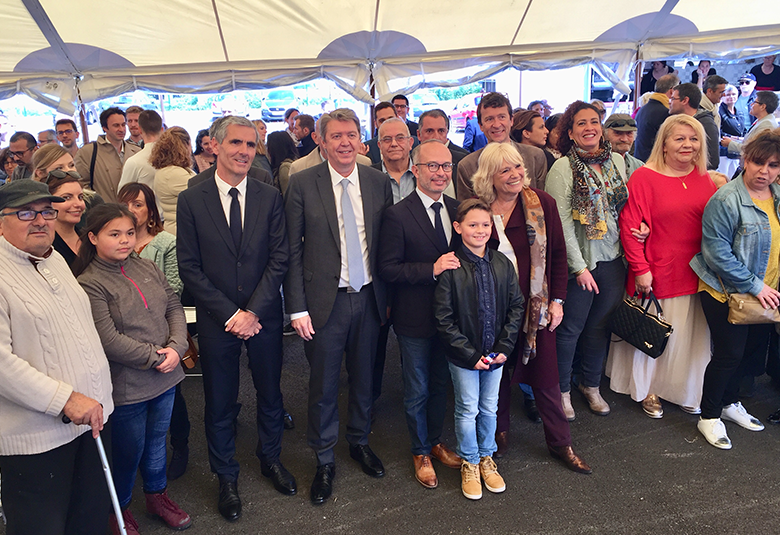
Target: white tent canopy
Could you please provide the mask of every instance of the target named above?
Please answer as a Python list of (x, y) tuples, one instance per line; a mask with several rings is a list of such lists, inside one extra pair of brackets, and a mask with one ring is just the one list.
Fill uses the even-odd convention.
[[(373, 103), (371, 83), (377, 98), (389, 97), (391, 80), (417, 80), (405, 90), (473, 82), (507, 68), (541, 70), (593, 63), (617, 88), (634, 60), (705, 58), (724, 62), (758, 57), (780, 51), (780, 11), (775, 0), (752, 0), (746, 5), (735, 5), (733, 0), (632, 0), (620, 3), (613, 0), (515, 0), (422, 2), (403, 0), (137, 0), (0, 0), (0, 99), (22, 92), (63, 112), (72, 113), (80, 101), (88, 102), (139, 89), (156, 92), (195, 93), (271, 88), (326, 77), (360, 100)], [(444, 81), (440, 73), (477, 66), (476, 74), (457, 80)], [(621, 66), (614, 74), (609, 64)]]

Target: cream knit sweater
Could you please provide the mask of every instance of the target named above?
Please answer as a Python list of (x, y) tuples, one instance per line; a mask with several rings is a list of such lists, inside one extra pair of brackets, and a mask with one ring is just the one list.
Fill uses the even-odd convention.
[(0, 236), (0, 455), (26, 455), (46, 452), (68, 443), (91, 429), (85, 425), (64, 424), (61, 419), (63, 407), (74, 390), (103, 404), (105, 421), (113, 411), (112, 388), (108, 365), (92, 317), (90, 302), (59, 253), (54, 250), (48, 258), (35, 258), (12, 245)]

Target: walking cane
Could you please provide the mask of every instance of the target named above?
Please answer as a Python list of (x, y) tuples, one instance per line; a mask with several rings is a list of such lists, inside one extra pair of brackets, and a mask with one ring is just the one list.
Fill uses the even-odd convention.
[[(102, 440), (99, 434), (95, 439), (99, 455), (105, 476), (112, 503), (120, 533), (123, 535), (127, 535), (126, 527), (124, 521), (123, 515), (121, 510), (107, 457)], [(72, 421), (64, 414), (62, 418), (63, 423), (69, 424)]]

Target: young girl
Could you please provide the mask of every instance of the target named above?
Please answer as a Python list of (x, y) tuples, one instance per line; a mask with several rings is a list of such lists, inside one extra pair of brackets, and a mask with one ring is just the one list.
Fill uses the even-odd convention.
[(459, 268), (441, 273), (436, 290), (434, 308), (439, 334), (446, 348), (455, 396), (455, 430), (457, 441), (457, 453), (463, 460), (461, 470), (463, 495), (470, 499), (480, 499), (482, 495), (481, 479), (489, 491), (497, 493), (505, 491), (505, 484), (492, 458), (496, 448), (495, 436), (498, 393), (502, 372), (501, 367), (514, 347), (523, 315), (524, 301), (512, 263), (502, 253), (485, 248), (492, 231), (492, 216), (490, 206), (478, 199), (469, 199), (460, 205), (453, 227), (462, 239), (462, 247), (456, 252), (461, 264)]
[[(184, 312), (177, 297), (156, 265), (134, 253), (136, 220), (127, 207), (116, 204), (104, 204), (93, 208), (88, 215), (78, 259), (74, 271), (90, 299), (94, 320), (110, 365), (115, 410), (112, 416), (113, 477), (128, 533), (138, 533), (138, 526), (128, 509), (137, 472), (140, 466), (148, 513), (161, 518), (169, 527), (179, 530), (189, 527), (192, 519), (167, 495), (166, 462), (166, 435), (170, 422), (175, 386), (185, 377), (179, 361), (188, 347)], [(118, 534), (116, 518), (112, 517), (111, 529)]]

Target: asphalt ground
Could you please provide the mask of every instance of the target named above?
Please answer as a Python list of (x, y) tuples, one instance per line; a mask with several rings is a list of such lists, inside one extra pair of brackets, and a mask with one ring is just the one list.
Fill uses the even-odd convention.
[[(767, 425), (763, 432), (750, 432), (730, 423), (726, 424), (734, 446), (729, 452), (711, 447), (696, 430), (697, 417), (687, 414), (667, 402), (663, 419), (651, 420), (631, 398), (610, 391), (605, 378), (601, 391), (613, 410), (607, 418), (591, 414), (582, 395), (571, 393), (577, 419), (570, 425), (575, 449), (592, 467), (593, 475), (582, 475), (569, 471), (546, 451), (541, 424), (534, 424), (525, 417), (518, 388), (514, 392), (509, 454), (496, 462), (508, 488), (502, 495), (485, 491), (481, 501), (466, 500), (460, 492), (460, 473), (433, 461), (440, 481), (438, 489), (426, 490), (415, 480), (402, 402), (403, 392), (397, 343), (391, 333), (382, 395), (378, 402), (370, 445), (384, 463), (386, 476), (376, 480), (363, 473), (358, 464), (349, 457), (342, 420), (340, 440), (336, 447), (336, 475), (333, 497), (321, 507), (309, 502), (309, 490), (316, 467), (315, 457), (305, 440), (308, 370), (301, 339), (286, 336), (282, 386), (286, 407), (295, 419), (296, 428), (285, 432), (281, 462), (297, 477), (298, 493), (293, 497), (281, 495), (260, 472), (260, 462), (254, 454), (256, 443), (254, 396), (248, 368), (243, 367), (236, 455), (242, 467), (239, 484), (244, 516), (230, 524), (217, 513), (218, 478), (209, 471), (203, 427), (202, 379), (191, 375), (182, 383), (192, 422), (190, 465), (184, 476), (169, 483), (169, 493), (194, 519), (188, 534), (503, 534), (778, 534), (778, 510), (780, 506), (780, 468), (778, 464), (780, 426)], [(756, 396), (743, 401), (748, 410), (763, 420), (780, 405), (780, 389), (764, 377), (758, 380)], [(138, 484), (131, 507), (143, 534), (165, 534), (171, 531), (160, 522), (145, 515), (142, 491)], [(454, 447), (451, 395), (443, 440)], [(340, 388), (340, 415), (346, 415), (347, 377), (343, 371)]]

